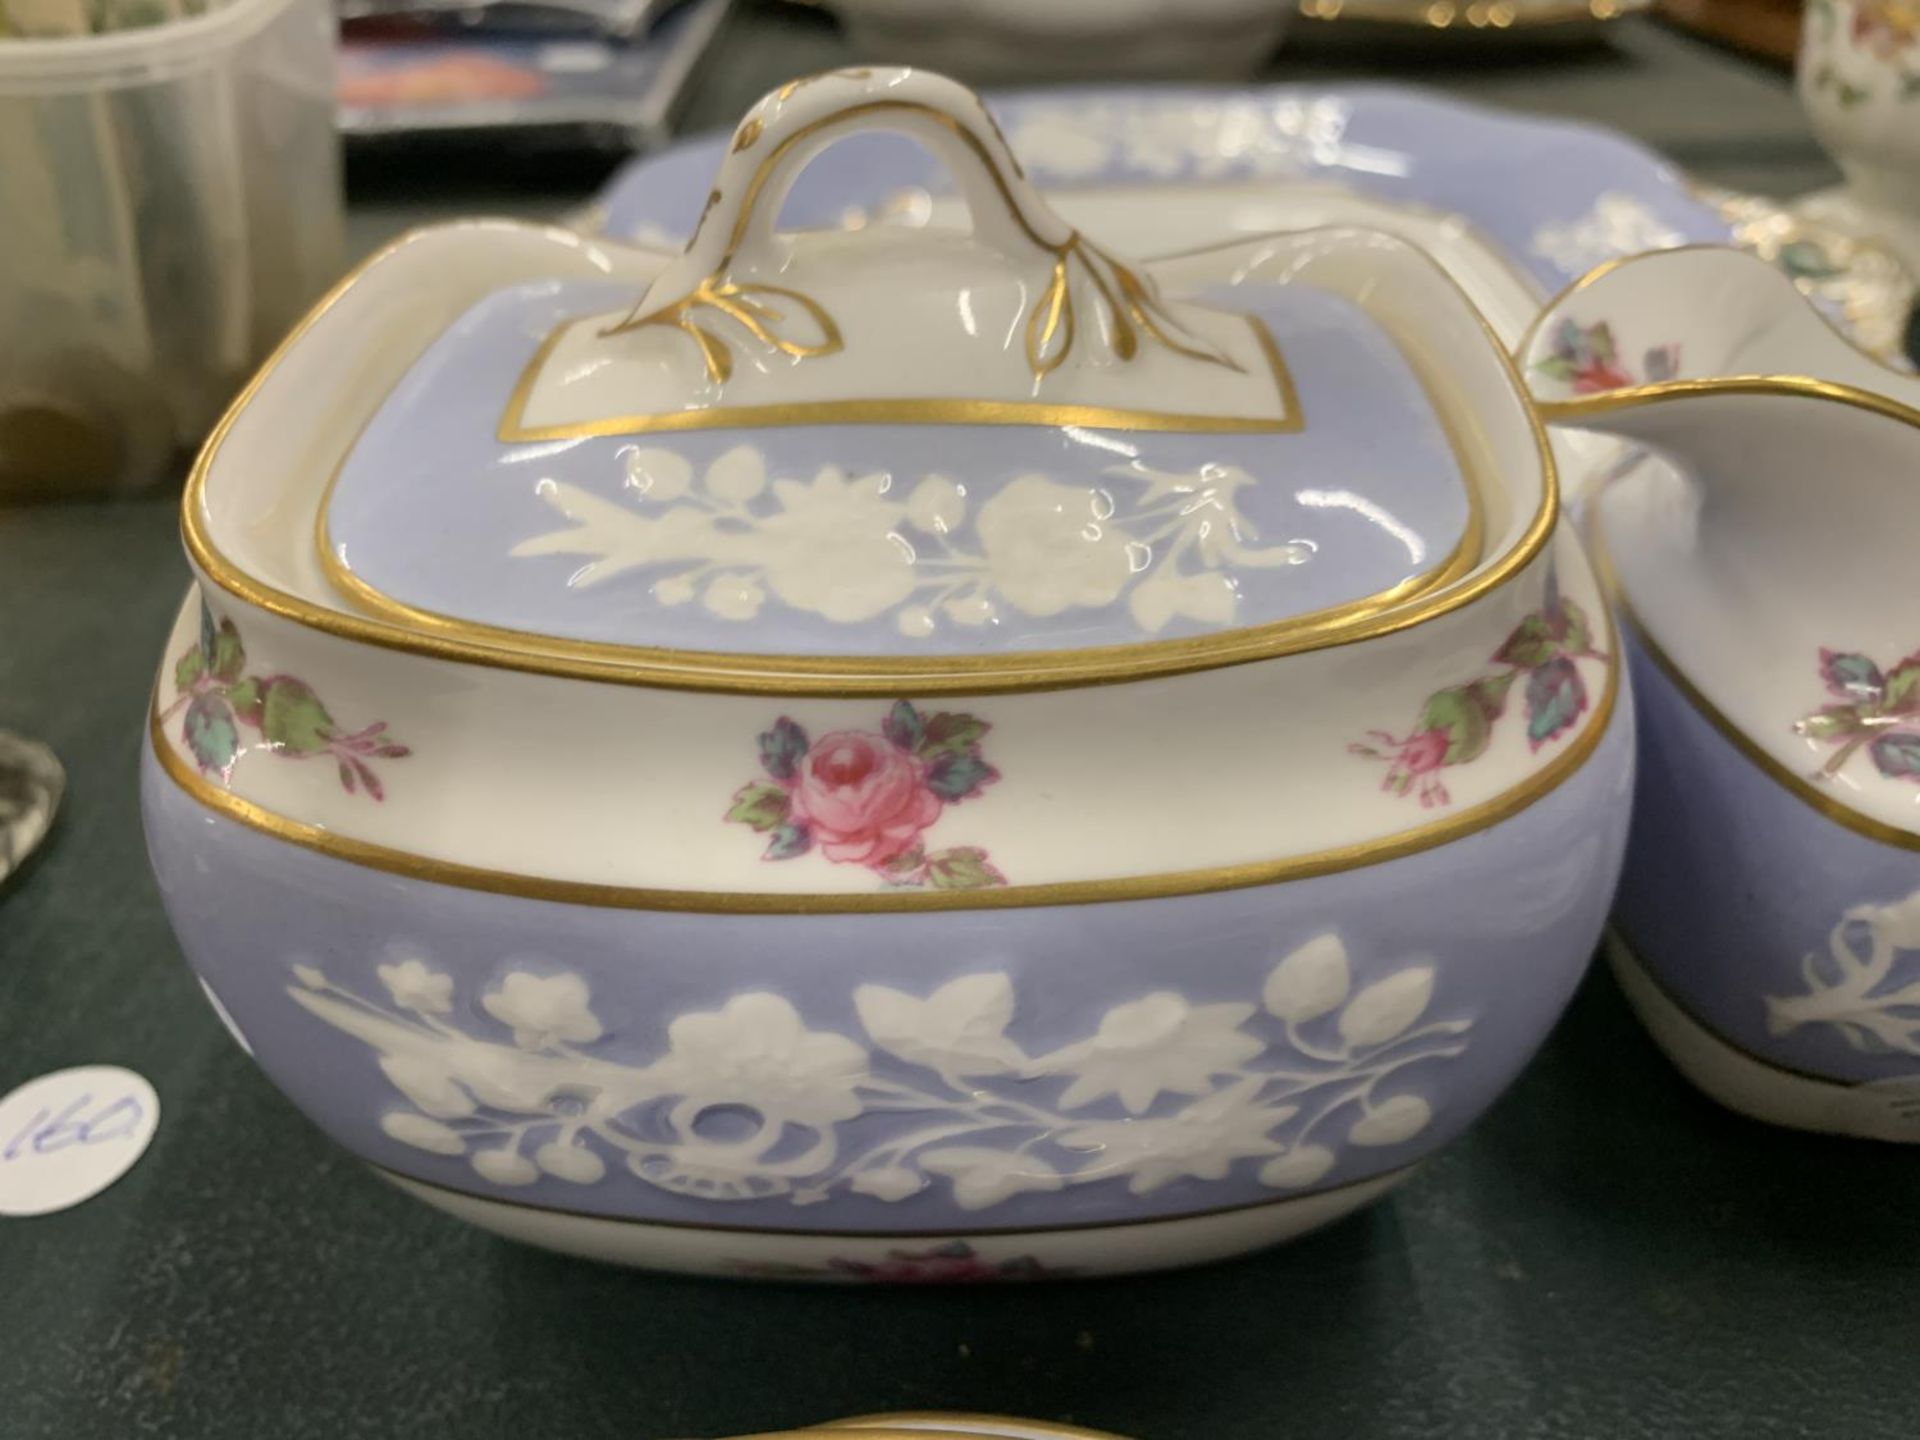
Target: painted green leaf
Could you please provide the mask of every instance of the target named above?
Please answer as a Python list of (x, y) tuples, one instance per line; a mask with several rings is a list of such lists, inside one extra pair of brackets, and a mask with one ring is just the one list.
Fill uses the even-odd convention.
[(177, 661), (174, 676), (177, 689), (184, 692), (192, 690), (204, 672), (204, 659), (202, 651), (196, 646), (183, 654)]
[(882, 870), (895, 884), (908, 884), (917, 883), (921, 871), (926, 863), (926, 854), (923, 845), (917, 843), (887, 863)]
[(250, 677), (226, 688), (224, 695), (240, 720), (257, 728), (263, 725), (264, 700), (262, 682), (256, 677)]
[(185, 714), (184, 733), (188, 745), (202, 771), (226, 771), (237, 754), (238, 732), (232, 711), (224, 699), (217, 694), (209, 692), (196, 695)]
[(981, 889), (1007, 885), (1006, 879), (990, 862), (985, 851), (975, 847), (957, 847), (929, 855), (926, 862), (928, 883), (935, 889), (952, 890)]
[(1574, 662), (1560, 656), (1530, 673), (1526, 693), (1529, 742), (1535, 750), (1561, 735), (1574, 724), (1587, 707), (1587, 695), (1584, 683)]
[(1804, 737), (1820, 741), (1834, 741), (1861, 733), (1865, 726), (1858, 707), (1847, 705), (1831, 705), (1814, 714), (1807, 716), (1796, 723), (1795, 730)]
[(1819, 280), (1831, 279), (1843, 273), (1843, 268), (1835, 264), (1821, 243), (1811, 240), (1798, 240), (1782, 246), (1778, 255), (1778, 261), (1792, 277)]
[(1886, 676), (1882, 701), (1883, 709), (1889, 713), (1920, 713), (1920, 653), (1900, 661)]
[(1822, 677), (1830, 692), (1844, 699), (1879, 701), (1887, 681), (1881, 671), (1868, 657), (1857, 653), (1839, 652), (1823, 648), (1820, 653), (1820, 665)]
[(204, 657), (212, 654), (215, 643), (217, 631), (211, 610), (202, 597), (199, 609), (199, 647)]
[(1900, 731), (1882, 735), (1872, 742), (1870, 750), (1876, 765), (1883, 774), (1894, 777), (1904, 777), (1920, 782), (1920, 733)]
[(733, 803), (725, 817), (728, 821), (747, 824), (760, 833), (770, 831), (784, 824), (790, 811), (790, 794), (780, 786), (763, 782), (755, 782), (744, 787), (733, 796)]
[(1533, 669), (1545, 664), (1559, 653), (1560, 645), (1546, 616), (1542, 614), (1533, 614), (1526, 617), (1512, 633), (1493, 658), (1495, 662), (1525, 669)]
[(1504, 712), (1508, 696), (1518, 672), (1512, 670), (1475, 680), (1467, 688), (1468, 693), (1489, 722), (1498, 719)]
[(1565, 383), (1570, 383), (1575, 373), (1575, 367), (1569, 358), (1559, 355), (1551, 355), (1543, 359), (1536, 361), (1533, 368), (1550, 378)]
[(940, 756), (929, 769), (927, 779), (928, 788), (945, 801), (955, 802), (977, 795), (983, 787), (999, 778), (996, 770), (974, 754), (949, 752)]
[(224, 684), (238, 680), (245, 669), (246, 658), (244, 648), (234, 623), (230, 620), (222, 620), (219, 626), (208, 659), (208, 668), (215, 679)]
[(1575, 653), (1588, 652), (1592, 646), (1592, 629), (1588, 617), (1578, 602), (1569, 597), (1564, 597), (1559, 601), (1554, 618), (1558, 622), (1554, 627), (1565, 650)]
[(897, 748), (911, 753), (918, 752), (925, 734), (925, 724), (922, 716), (910, 702), (901, 699), (893, 705), (881, 727), (886, 739)]
[(315, 754), (329, 750), (337, 732), (331, 716), (309, 686), (294, 677), (280, 676), (265, 681), (260, 725), (263, 735), (277, 750), (299, 754)]
[(919, 753), (929, 759), (946, 752), (962, 753), (975, 749), (991, 727), (988, 723), (968, 714), (942, 711), (927, 718)]
[(797, 772), (800, 761), (805, 756), (810, 744), (806, 731), (790, 718), (782, 716), (771, 729), (758, 737), (761, 762), (768, 773), (776, 780), (791, 780)]
[(771, 860), (783, 860), (803, 855), (810, 850), (812, 843), (811, 833), (808, 827), (782, 823), (773, 830), (764, 858)]
[(1491, 737), (1491, 725), (1487, 713), (1470, 685), (1439, 690), (1429, 698), (1422, 712), (1418, 728), (1422, 731), (1439, 730), (1447, 736), (1448, 746), (1443, 763), (1450, 765), (1470, 762), (1486, 750)]

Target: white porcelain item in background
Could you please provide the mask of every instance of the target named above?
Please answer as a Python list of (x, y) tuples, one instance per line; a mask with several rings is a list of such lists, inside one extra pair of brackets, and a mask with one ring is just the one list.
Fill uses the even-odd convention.
[(1294, 0), (805, 0), (826, 5), (841, 18), (851, 42), (865, 54), (889, 62), (932, 66), (975, 82), (1001, 82), (1044, 77), (1230, 79), (1257, 73), (1271, 57), (1292, 18)]
[(1920, 268), (1920, 9), (1910, 0), (1808, 0), (1798, 67), (1798, 92), (1820, 139), (1847, 175), (1846, 186), (1801, 200), (1799, 208), (1806, 216), (1859, 237), (1881, 241), (1897, 251), (1909, 267)]
[(1920, 635), (1911, 598), (1914, 538), (1920, 531), (1920, 382), (1875, 363), (1824, 325), (1776, 270), (1737, 252), (1702, 249), (1629, 259), (1579, 285), (1544, 315), (1522, 357), (1549, 419), (1631, 440), (1676, 463), (1648, 463), (1619, 476), (1591, 502), (1590, 530), (1608, 565), (1634, 671), (1642, 750), (1633, 836), (1616, 914), (1623, 980), (1657, 1040), (1705, 1090), (1742, 1110), (1782, 1124), (1885, 1139), (1920, 1140)]

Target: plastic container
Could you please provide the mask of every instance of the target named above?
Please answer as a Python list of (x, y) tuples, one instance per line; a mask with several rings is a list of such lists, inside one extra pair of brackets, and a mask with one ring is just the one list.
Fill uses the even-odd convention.
[(166, 479), (180, 453), (197, 442), (246, 375), (342, 267), (343, 235), (339, 150), (333, 119), (333, 30), (325, 0), (234, 0), (210, 14), (157, 27), (73, 38), (0, 41), (0, 378), (0, 500), (123, 492)]

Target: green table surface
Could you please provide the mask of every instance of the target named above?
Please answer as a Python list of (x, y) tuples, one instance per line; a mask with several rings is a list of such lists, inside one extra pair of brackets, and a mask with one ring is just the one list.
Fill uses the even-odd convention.
[[(1203, 1270), (1143, 1279), (991, 1290), (835, 1290), (654, 1277), (555, 1258), (468, 1230), (393, 1192), (325, 1141), (251, 1068), (202, 1001), (164, 921), (145, 863), (134, 791), (144, 707), (165, 630), (186, 579), (171, 497), (0, 511), (0, 723), (49, 740), (72, 770), (69, 804), (49, 848), (0, 897), (0, 1090), (71, 1063), (122, 1063), (152, 1079), (164, 1116), (147, 1158), (104, 1195), (58, 1216), (0, 1221), (0, 1440), (149, 1436), (291, 1440), (434, 1435), (549, 1440), (737, 1434), (892, 1408), (965, 1408), (1068, 1419), (1153, 1440), (1372, 1440), (1376, 1437), (1547, 1437), (1604, 1440), (1920, 1435), (1920, 1153), (1776, 1133), (1717, 1110), (1674, 1077), (1598, 970), (1528, 1073), (1479, 1125), (1384, 1204), (1284, 1250)], [(1524, 62), (1488, 53), (1400, 61), (1385, 73), (1502, 103), (1609, 121), (1663, 147), (1707, 179), (1786, 194), (1832, 179), (1780, 77), (1636, 21), (1604, 48)], [(362, 250), (408, 224), (470, 210), (552, 213), (585, 197), (593, 166), (407, 173), (391, 158), (354, 165), (354, 241)], [(770, 83), (841, 59), (837, 37), (813, 15), (749, 7), (707, 70), (688, 123), (722, 124)], [(1313, 42), (1281, 55), (1276, 77), (1330, 79), (1381, 71)]]

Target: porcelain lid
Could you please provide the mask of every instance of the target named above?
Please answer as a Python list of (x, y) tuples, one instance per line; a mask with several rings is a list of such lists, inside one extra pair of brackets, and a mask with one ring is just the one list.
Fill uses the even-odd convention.
[[(740, 128), (695, 239), (647, 285), (570, 278), (493, 293), (444, 331), (387, 397), (341, 465), (320, 515), (326, 572), (361, 606), (411, 621), (620, 646), (785, 655), (952, 655), (1097, 648), (1382, 609), (1450, 582), (1479, 561), (1479, 503), (1446, 424), (1393, 339), (1353, 302), (1301, 283), (1172, 296), (1056, 219), (1032, 191), (974, 96), (925, 72), (843, 71), (767, 97)], [(912, 133), (950, 165), (972, 215), (972, 232), (780, 235), (772, 223), (805, 162), (846, 134), (880, 125)]]

